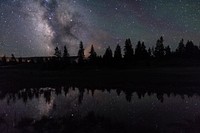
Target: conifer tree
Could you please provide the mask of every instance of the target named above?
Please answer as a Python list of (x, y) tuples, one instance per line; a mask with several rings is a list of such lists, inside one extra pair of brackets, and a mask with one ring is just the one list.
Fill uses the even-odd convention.
[(160, 59), (164, 57), (164, 46), (163, 42), (164, 42), (162, 35), (159, 40), (158, 38), (155, 49), (154, 54), (155, 57)]
[(89, 53), (90, 53), (89, 57), (88, 57), (90, 61), (94, 61), (97, 57), (97, 54), (94, 49), (93, 45), (91, 45), (91, 48)]
[(114, 59), (119, 61), (120, 59), (121, 61), (122, 57), (121, 48), (119, 44), (116, 46), (116, 48), (114, 54)]
[(124, 52), (124, 58), (126, 61), (126, 62), (130, 63), (132, 60), (134, 55), (131, 41), (130, 39), (126, 39), (125, 43)]
[(78, 57), (78, 63), (80, 64), (84, 63), (84, 59), (85, 57), (84, 53), (83, 42), (81, 41), (79, 46)]
[(69, 56), (69, 54), (66, 46), (64, 46), (63, 58), (68, 58)]
[(57, 46), (55, 49), (55, 51), (54, 55), (59, 58), (61, 57), (61, 52)]

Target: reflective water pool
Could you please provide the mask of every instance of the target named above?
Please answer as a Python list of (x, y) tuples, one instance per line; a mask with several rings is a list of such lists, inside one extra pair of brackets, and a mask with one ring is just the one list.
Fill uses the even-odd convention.
[[(112, 89), (106, 90), (107, 89), (101, 90), (66, 87), (61, 87), (59, 88), (25, 89), (14, 93), (7, 93), (3, 95), (1, 93), (0, 108), (0, 129), (2, 133), (13, 132), (13, 133), (20, 132), (62, 132), (70, 131), (79, 132), (130, 132), (134, 131), (139, 132), (144, 132), (148, 131), (157, 132), (200, 132), (200, 96), (197, 94), (189, 95), (185, 94), (145, 92), (126, 92), (119, 90)], [(49, 128), (53, 126), (55, 127), (53, 129)]]

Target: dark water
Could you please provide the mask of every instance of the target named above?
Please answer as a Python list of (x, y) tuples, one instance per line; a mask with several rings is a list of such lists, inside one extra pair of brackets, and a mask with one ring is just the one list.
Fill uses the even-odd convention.
[(118, 90), (95, 90), (81, 89), (69, 87), (70, 88), (59, 87), (61, 88), (50, 88), (30, 89), (26, 89), (10, 93), (5, 93), (1, 92), (0, 107), (0, 133), (37, 132), (114, 132), (158, 132), (169, 133), (173, 132), (180, 133), (190, 133), (200, 132), (200, 97), (198, 94), (186, 95), (188, 94), (165, 93), (145, 92), (141, 93), (136, 91), (134, 92), (126, 92)]

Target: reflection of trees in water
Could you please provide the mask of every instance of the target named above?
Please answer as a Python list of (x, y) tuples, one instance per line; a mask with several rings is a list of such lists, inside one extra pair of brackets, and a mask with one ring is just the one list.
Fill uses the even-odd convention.
[[(136, 123), (133, 125), (127, 125), (124, 123), (111, 122), (109, 118), (98, 116), (93, 112), (89, 112), (86, 116), (81, 116), (77, 114), (65, 116), (60, 118), (44, 117), (40, 120), (35, 121), (35, 120), (31, 118), (27, 118), (21, 119), (21, 121), (17, 124), (15, 128), (20, 129), (21, 132), (59, 132), (57, 133), (64, 132), (92, 132), (96, 131), (103, 132), (109, 132), (113, 133), (118, 132), (138, 132), (143, 133), (150, 132), (159, 133), (160, 131), (159, 129), (153, 126), (145, 125), (142, 123)], [(83, 100), (86, 93), (92, 95), (90, 96), (95, 96), (95, 90), (91, 86), (86, 88), (82, 86), (78, 86), (78, 88), (74, 87), (64, 86), (66, 87), (58, 87), (38, 89), (39, 88), (31, 89), (25, 89), (18, 91), (9, 91), (1, 92), (0, 99), (4, 99), (7, 98), (8, 104), (12, 101), (14, 102), (20, 99), (27, 103), (27, 101), (32, 99), (37, 98), (43, 97), (48, 104), (51, 101), (52, 95), (61, 95), (70, 96), (70, 93), (78, 91), (78, 96), (73, 97), (73, 100), (77, 100), (81, 105)], [(138, 99), (141, 99), (148, 95), (149, 96), (155, 95), (160, 102), (164, 102), (164, 95), (169, 97), (178, 95), (184, 99), (186, 95), (187, 97), (191, 97), (196, 94), (199, 95), (199, 93), (193, 89), (189, 92), (185, 90), (171, 89), (146, 89), (142, 88), (138, 89), (124, 89), (116, 88), (115, 91), (118, 96), (122, 96), (121, 93), (125, 94), (125, 98), (130, 103), (133, 97), (133, 93), (137, 95)], [(171, 123), (168, 128), (173, 132), (179, 133), (183, 132), (185, 133), (196, 132), (200, 131), (199, 126), (200, 128), (200, 118), (191, 121), (188, 120), (182, 123)], [(0, 128), (5, 133), (7, 129), (6, 121), (5, 123), (4, 117), (0, 117)], [(107, 89), (97, 89), (103, 92), (105, 91), (109, 93), (113, 93), (113, 89)]]
[[(14, 102), (19, 99), (22, 99), (24, 103), (27, 103), (27, 100), (31, 100), (34, 98), (40, 98), (42, 95), (48, 104), (51, 100), (52, 94), (60, 95), (63, 94), (66, 96), (68, 95), (66, 94), (72, 93), (68, 90), (76, 91), (75, 90), (76, 87), (72, 87), (66, 86), (65, 87), (61, 87), (47, 88), (37, 89), (39, 88), (25, 89), (18, 91), (2, 91), (0, 94), (0, 99), (4, 99), (6, 98), (8, 104), (12, 101)], [(131, 102), (132, 96), (133, 98), (133, 93), (137, 94), (138, 99), (142, 99), (146, 95), (150, 96), (152, 95), (156, 95), (157, 99), (161, 102), (164, 102), (164, 95), (168, 96), (169, 97), (178, 95), (183, 99), (186, 97), (184, 96), (191, 97), (194, 95), (200, 95), (200, 93), (194, 89), (190, 89), (190, 91), (186, 91), (177, 89), (148, 89), (143, 88), (137, 89), (122, 89), (118, 88), (116, 89), (97, 89), (98, 90), (102, 91), (102, 92), (106, 91), (111, 94), (111, 90), (115, 90), (117, 95), (120, 96), (122, 92), (123, 93), (125, 94), (125, 97), (128, 102)], [(90, 91), (92, 96), (94, 96), (95, 90), (97, 90), (92, 88), (88, 88), (86, 89), (83, 87), (77, 87), (79, 94), (77, 98), (79, 103), (80, 104), (81, 104), (84, 97), (84, 93)]]
[(151, 132), (156, 133), (160, 133), (159, 129), (153, 126), (148, 125), (136, 124), (132, 125), (129, 123), (116, 122), (111, 120), (110, 118), (107, 118), (103, 116), (99, 116), (97, 115), (92, 111), (86, 114), (86, 115), (82, 117), (78, 115), (69, 116), (69, 115), (57, 118), (53, 118), (45, 116), (40, 119), (41, 120), (34, 121), (33, 119), (29, 118), (25, 118), (20, 121), (15, 128), (20, 129), (18, 130), (22, 132), (26, 131), (34, 133), (44, 133), (48, 132), (55, 133), (63, 133), (67, 132), (80, 133), (98, 133), (96, 132), (103, 133), (130, 133), (137, 132), (142, 133)]
[(9, 126), (5, 119), (4, 120), (5, 116), (1, 115), (0, 118), (0, 131), (3, 132), (8, 132), (8, 128)]
[[(92, 112), (88, 112), (85, 116), (80, 116), (79, 114), (69, 115), (65, 115), (61, 117), (44, 116), (40, 119), (39, 120), (35, 120), (31, 118), (26, 117), (21, 119), (14, 127), (17, 132), (18, 129), (19, 133), (29, 132), (32, 133), (63, 133), (67, 132), (80, 133), (84, 132), (89, 133), (97, 132), (108, 133), (141, 133), (163, 133), (163, 129), (151, 123), (144, 123), (140, 122), (132, 123), (127, 122), (127, 123), (117, 121), (113, 121), (109, 118), (104, 116), (100, 116), (91, 111)], [(164, 132), (169, 133), (199, 133), (200, 131), (200, 118), (199, 116), (192, 120), (187, 120), (180, 122), (169, 123), (167, 126), (167, 129), (164, 129)], [(9, 130), (6, 121), (1, 116), (0, 119), (0, 127), (2, 133), (10, 131)]]
[(179, 133), (199, 133), (200, 131), (200, 116), (198, 116), (193, 120), (188, 120), (188, 119), (182, 122), (171, 123), (167, 126), (169, 126), (169, 131), (171, 131)]

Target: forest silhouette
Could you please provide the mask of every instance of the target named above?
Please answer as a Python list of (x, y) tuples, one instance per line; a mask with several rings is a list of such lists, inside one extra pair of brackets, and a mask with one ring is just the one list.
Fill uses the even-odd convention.
[(29, 64), (38, 64), (42, 65), (46, 69), (60, 69), (65, 68), (69, 66), (89, 66), (94, 67), (92, 66), (99, 67), (116, 67), (120, 68), (132, 66), (189, 66), (200, 65), (199, 61), (200, 57), (200, 47), (196, 46), (193, 42), (188, 40), (185, 44), (184, 39), (181, 39), (177, 48), (173, 52), (169, 45), (165, 47), (162, 35), (156, 42), (155, 47), (149, 48), (147, 49), (144, 42), (138, 41), (137, 45), (133, 49), (133, 45), (130, 39), (125, 39), (125, 44), (123, 48), (118, 44), (113, 52), (109, 45), (102, 56), (97, 54), (93, 45), (91, 46), (88, 57), (85, 57), (84, 52), (85, 51), (84, 47), (83, 42), (80, 42), (77, 56), (70, 56), (67, 48), (68, 47), (64, 46), (63, 54), (58, 46), (55, 49), (54, 55), (49, 57), (44, 57), (32, 58), (34, 57), (26, 58), (17, 58), (12, 54), (8, 60), (6, 56), (2, 56), (0, 64), (3, 65)]
[[(49, 104), (54, 95), (60, 96), (65, 95), (66, 98), (70, 93), (71, 89), (74, 91), (78, 90), (78, 94), (76, 98), (79, 106), (83, 105), (87, 94), (88, 94), (95, 98), (95, 91), (109, 93), (110, 95), (114, 92), (119, 97), (123, 95), (127, 103), (132, 103), (135, 97), (139, 100), (145, 99), (147, 97), (154, 97), (164, 105), (170, 97), (180, 96), (183, 100), (200, 95), (199, 89), (200, 83), (199, 77), (200, 73), (200, 68), (195, 66), (200, 66), (200, 47), (196, 46), (192, 41), (187, 41), (186, 44), (182, 38), (178, 46), (173, 52), (169, 46), (164, 46), (164, 37), (160, 37), (156, 42), (155, 47), (149, 48), (146, 47), (144, 42), (139, 41), (135, 47), (134, 46), (130, 39), (126, 39), (123, 47), (118, 44), (113, 52), (110, 46), (106, 48), (105, 52), (102, 56), (97, 54), (94, 45), (91, 45), (88, 58), (85, 55), (85, 51), (83, 42), (80, 42), (77, 56), (70, 56), (67, 48), (65, 45), (62, 52), (59, 47), (56, 47), (53, 56), (43, 57), (22, 57), (16, 58), (13, 53), (10, 57), (3, 56), (0, 61), (1, 70), (0, 71), (0, 100), (5, 100), (8, 106), (13, 103), (21, 101), (25, 104), (35, 99), (39, 100), (42, 96), (47, 104)], [(51, 116), (45, 116), (38, 120), (34, 120), (33, 118), (23, 118), (13, 127), (21, 132), (42, 132), (93, 132), (94, 129), (99, 129), (100, 132), (128, 132), (135, 132), (144, 133), (148, 132), (161, 133), (160, 129), (148, 123), (147, 125), (140, 121), (131, 125), (127, 125), (123, 122), (119, 123), (111, 122), (110, 119), (103, 116), (99, 116), (93, 112), (88, 112), (85, 117), (64, 116), (56, 118), (52, 118)], [(169, 125), (173, 129), (178, 128), (176, 132), (189, 131), (187, 132), (199, 131), (199, 118), (191, 122), (182, 124), (174, 122)], [(0, 116), (0, 128), (3, 128), (2, 132), (8, 132), (9, 126), (6, 122), (3, 117)], [(184, 67), (186, 66), (193, 66), (191, 67)], [(55, 71), (48, 71), (50, 70), (57, 70)], [(186, 130), (183, 126), (188, 128)], [(61, 70), (66, 69), (66, 71)]]

